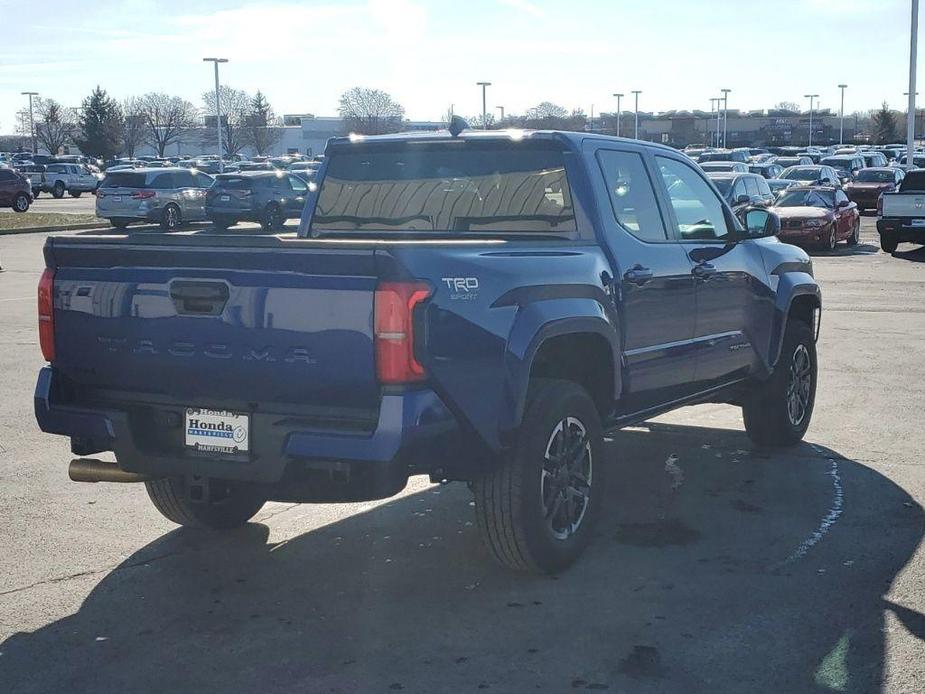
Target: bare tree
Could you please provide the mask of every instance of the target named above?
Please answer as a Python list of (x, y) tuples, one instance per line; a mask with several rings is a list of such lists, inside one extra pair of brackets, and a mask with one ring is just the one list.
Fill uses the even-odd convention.
[(525, 115), (527, 120), (534, 121), (542, 121), (548, 119), (563, 119), (568, 116), (568, 112), (565, 108), (550, 102), (546, 101), (528, 110)]
[(184, 133), (195, 126), (198, 113), (193, 104), (179, 97), (160, 93), (150, 93), (138, 98), (139, 104), (139, 112), (143, 119), (145, 126), (144, 141), (157, 150), (158, 156), (163, 157), (167, 147), (180, 139)]
[(775, 110), (788, 111), (796, 113), (800, 113), (801, 111), (800, 105), (798, 103), (790, 101), (782, 101), (774, 105), (773, 109)]
[(250, 101), (249, 107), (245, 118), (242, 136), (244, 144), (253, 148), (258, 155), (267, 155), (282, 137), (281, 119), (277, 117), (270, 103), (262, 92), (258, 91)]
[[(221, 109), (223, 150), (226, 155), (236, 155), (244, 148), (246, 137), (245, 129), (253, 98), (244, 91), (223, 85), (219, 91), (219, 104)], [(217, 137), (215, 127), (216, 105), (216, 96), (214, 90), (203, 92), (204, 114), (206, 118), (206, 129), (203, 140), (204, 144), (215, 145)]]
[(36, 114), (35, 131), (38, 142), (52, 155), (58, 154), (62, 147), (71, 141), (76, 127), (74, 115), (70, 110), (65, 108), (58, 102), (53, 99), (37, 98), (34, 103), (34, 109)]
[(349, 131), (361, 134), (374, 135), (400, 131), (404, 120), (404, 108), (387, 93), (381, 90), (362, 87), (353, 87), (341, 95), (338, 111), (340, 116), (345, 120)]
[(146, 126), (144, 117), (137, 97), (127, 97), (122, 104), (123, 119), (122, 124), (122, 141), (123, 147), (122, 152), (125, 156), (134, 157), (136, 149), (144, 140)]
[(472, 129), (492, 129), (496, 127), (496, 122), (494, 114), (486, 112), (484, 120), (482, 114), (479, 114), (465, 119)]

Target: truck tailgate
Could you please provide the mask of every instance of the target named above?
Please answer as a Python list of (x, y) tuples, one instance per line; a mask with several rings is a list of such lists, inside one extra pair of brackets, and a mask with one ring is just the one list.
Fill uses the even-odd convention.
[(81, 400), (159, 402), (254, 411), (258, 403), (263, 412), (352, 417), (376, 412), (380, 395), (375, 373), (372, 322), (376, 277), (374, 251), (370, 249), (301, 247), (277, 248), (98, 243), (57, 238), (46, 249), (46, 262), (55, 272), (55, 367), (81, 394)]
[(925, 193), (908, 192), (904, 193), (887, 193), (882, 196), (882, 217), (920, 217), (925, 218)]

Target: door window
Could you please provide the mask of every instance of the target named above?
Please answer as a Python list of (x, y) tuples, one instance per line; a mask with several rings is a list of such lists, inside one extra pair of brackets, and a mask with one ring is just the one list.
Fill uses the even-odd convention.
[(702, 177), (690, 167), (676, 160), (664, 157), (655, 157), (676, 218), (679, 232), (682, 239), (721, 239), (726, 237), (729, 233), (722, 202)]
[(174, 177), (174, 188), (188, 188), (197, 187), (194, 181), (192, 172), (188, 171), (177, 172), (171, 175)]
[(608, 191), (615, 220), (631, 234), (642, 241), (651, 242), (667, 241), (666, 230), (657, 203), (654, 191), (641, 156), (637, 153), (608, 150), (599, 150), (598, 159)]
[(194, 182), (195, 187), (202, 188), (210, 188), (214, 182), (214, 178), (204, 173), (198, 171), (196, 172), (191, 172), (195, 183)]
[(296, 176), (289, 176), (289, 180), (292, 188), (297, 194), (301, 195), (306, 193), (308, 189), (307, 184)]
[(749, 177), (745, 179), (746, 193), (751, 198), (755, 198), (760, 197), (760, 193), (758, 187), (757, 181), (754, 177)]
[(744, 182), (740, 179), (736, 181), (731, 194), (731, 202), (734, 204), (738, 202), (739, 197), (747, 195)]

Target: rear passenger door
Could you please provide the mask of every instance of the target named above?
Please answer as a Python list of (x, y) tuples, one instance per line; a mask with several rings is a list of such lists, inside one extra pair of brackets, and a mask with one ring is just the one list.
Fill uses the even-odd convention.
[(695, 363), (688, 352), (694, 329), (695, 295), (690, 261), (669, 230), (666, 216), (655, 191), (651, 161), (644, 149), (628, 146), (619, 148), (601, 147), (593, 141), (584, 146), (602, 174), (591, 178), (600, 206), (605, 248), (613, 269), (613, 277), (601, 279), (610, 285), (621, 320), (623, 343), (624, 392), (620, 402), (621, 414), (638, 413), (690, 394)]

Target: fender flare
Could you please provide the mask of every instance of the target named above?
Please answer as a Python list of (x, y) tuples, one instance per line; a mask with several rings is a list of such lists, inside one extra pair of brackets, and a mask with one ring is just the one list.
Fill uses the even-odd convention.
[(504, 362), (505, 380), (504, 391), (507, 402), (501, 410), (504, 414), (499, 424), (502, 435), (519, 427), (523, 416), (532, 368), (536, 356), (546, 341), (566, 335), (592, 334), (601, 336), (607, 343), (611, 351), (613, 370), (612, 390), (615, 401), (622, 391), (621, 340), (615, 314), (607, 311), (601, 301), (591, 297), (551, 299), (535, 302), (521, 308), (513, 326), (505, 349)]
[[(775, 367), (779, 359), (786, 327), (794, 300), (800, 297), (807, 296), (811, 297), (815, 310), (821, 312), (822, 300), (820, 287), (812, 276), (805, 272), (787, 272), (780, 275), (776, 294), (774, 322), (771, 333), (771, 340), (769, 352), (769, 370)], [(818, 319), (817, 325), (813, 326), (816, 338), (818, 338)]]

